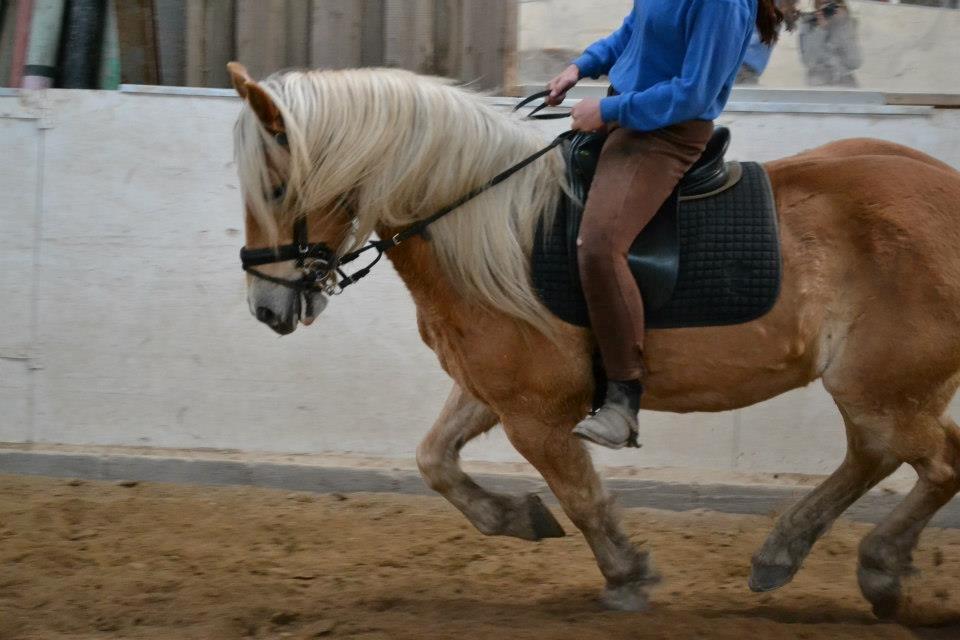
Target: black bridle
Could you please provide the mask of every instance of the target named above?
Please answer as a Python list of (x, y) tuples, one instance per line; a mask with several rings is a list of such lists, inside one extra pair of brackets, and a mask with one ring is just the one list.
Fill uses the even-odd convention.
[[(577, 132), (568, 131), (559, 135), (549, 144), (428, 217), (387, 239), (371, 240), (363, 247), (340, 256), (324, 243), (309, 243), (307, 220), (302, 215), (293, 222), (293, 243), (270, 248), (257, 249), (241, 248), (240, 255), (243, 269), (255, 277), (293, 290), (300, 294), (319, 291), (334, 296), (368, 275), (386, 251), (416, 236), (423, 236), (429, 226), (486, 191), (503, 182), (572, 137)], [(260, 271), (256, 267), (294, 260), (302, 275), (297, 281), (274, 277)], [(376, 257), (359, 271), (348, 274), (343, 270), (344, 266), (356, 260), (369, 251), (376, 251)], [(568, 118), (566, 113), (539, 114), (547, 105), (546, 100), (526, 117), (536, 119)], [(544, 91), (528, 97), (515, 106), (516, 111), (537, 99), (546, 98), (550, 91)], [(284, 132), (274, 136), (279, 145), (287, 147), (288, 141)], [(282, 185), (275, 190), (274, 199), (278, 199), (284, 195), (286, 187)]]

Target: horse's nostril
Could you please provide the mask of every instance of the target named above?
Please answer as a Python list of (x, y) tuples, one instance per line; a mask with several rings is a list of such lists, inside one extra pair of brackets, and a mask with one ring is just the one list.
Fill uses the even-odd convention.
[(261, 322), (270, 325), (276, 324), (278, 318), (271, 309), (264, 307), (258, 307), (256, 310), (256, 318)]

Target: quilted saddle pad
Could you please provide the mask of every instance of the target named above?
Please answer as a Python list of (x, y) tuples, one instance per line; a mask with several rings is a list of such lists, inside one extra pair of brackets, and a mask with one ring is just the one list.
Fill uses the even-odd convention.
[[(756, 163), (740, 163), (743, 178), (732, 188), (710, 197), (678, 201), (674, 197), (639, 236), (631, 253), (631, 268), (644, 295), (647, 327), (654, 329), (716, 326), (745, 323), (765, 315), (774, 305), (779, 295), (782, 271), (777, 215), (769, 178), (761, 165)], [(586, 327), (590, 324), (578, 272), (575, 240), (583, 208), (567, 201), (557, 213), (551, 229), (539, 228), (532, 258), (532, 281), (541, 299), (550, 311), (566, 322)], [(674, 274), (663, 284), (648, 285), (650, 291), (643, 292), (645, 264), (663, 263), (662, 254), (674, 254)], [(653, 260), (644, 260), (646, 251), (658, 252)], [(664, 278), (647, 278), (651, 283), (664, 282)]]

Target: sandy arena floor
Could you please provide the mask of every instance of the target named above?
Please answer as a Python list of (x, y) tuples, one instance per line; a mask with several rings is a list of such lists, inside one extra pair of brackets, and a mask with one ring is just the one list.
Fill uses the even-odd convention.
[(915, 559), (923, 575), (910, 586), (915, 620), (938, 627), (916, 628), (876, 623), (859, 594), (854, 576), (856, 543), (868, 526), (842, 522), (821, 542), (794, 583), (774, 594), (754, 595), (745, 586), (750, 556), (770, 526), (769, 518), (632, 510), (625, 514), (629, 532), (652, 547), (665, 578), (647, 614), (605, 613), (595, 600), (602, 581), (581, 535), (536, 544), (481, 536), (441, 499), (391, 495), (326, 496), (253, 489), (111, 484), (0, 476), (0, 640), (117, 638), (184, 639), (283, 638), (488, 638), (533, 639), (692, 638), (736, 640), (866, 638), (873, 640), (960, 637), (960, 531), (929, 530)]

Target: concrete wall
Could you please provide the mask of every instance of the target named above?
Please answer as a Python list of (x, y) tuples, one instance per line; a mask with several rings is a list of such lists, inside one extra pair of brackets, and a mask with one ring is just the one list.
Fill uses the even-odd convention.
[[(960, 92), (960, 74), (957, 70), (958, 61), (957, 36), (960, 32), (960, 11), (919, 6), (899, 5), (861, 0), (850, 0), (853, 15), (857, 18), (865, 65), (856, 73), (862, 88), (894, 92)], [(633, 0), (521, 0), (520, 20), (521, 78), (526, 83), (542, 81), (562, 68), (562, 64), (570, 59), (570, 52), (577, 52), (616, 29), (630, 10)], [(805, 86), (805, 71), (800, 61), (797, 34), (784, 33), (773, 55), (769, 68), (761, 80), (762, 87), (793, 88)], [(808, 10), (812, 4), (809, 0), (802, 5)]]
[[(390, 266), (385, 265), (359, 287), (334, 300), (317, 325), (280, 340), (250, 317), (236, 254), (243, 241), (240, 200), (232, 159), (231, 129), (240, 104), (233, 98), (60, 91), (0, 97), (0, 237), (4, 240), (0, 260), (0, 442), (224, 448), (268, 452), (352, 453), (408, 459), (436, 414), (450, 384), (429, 351), (418, 340), (412, 303)], [(820, 472), (828, 470), (842, 457), (844, 441), (838, 415), (826, 395), (815, 385), (745, 411), (714, 415), (643, 415), (644, 447), (640, 452), (597, 454), (605, 464), (729, 470)], [(725, 121), (736, 126), (734, 156), (769, 160), (837, 137), (863, 135), (883, 137), (919, 147), (960, 167), (960, 111), (904, 110), (912, 115), (833, 115), (730, 112)], [(466, 457), (494, 462), (517, 459), (499, 431), (468, 448)]]

